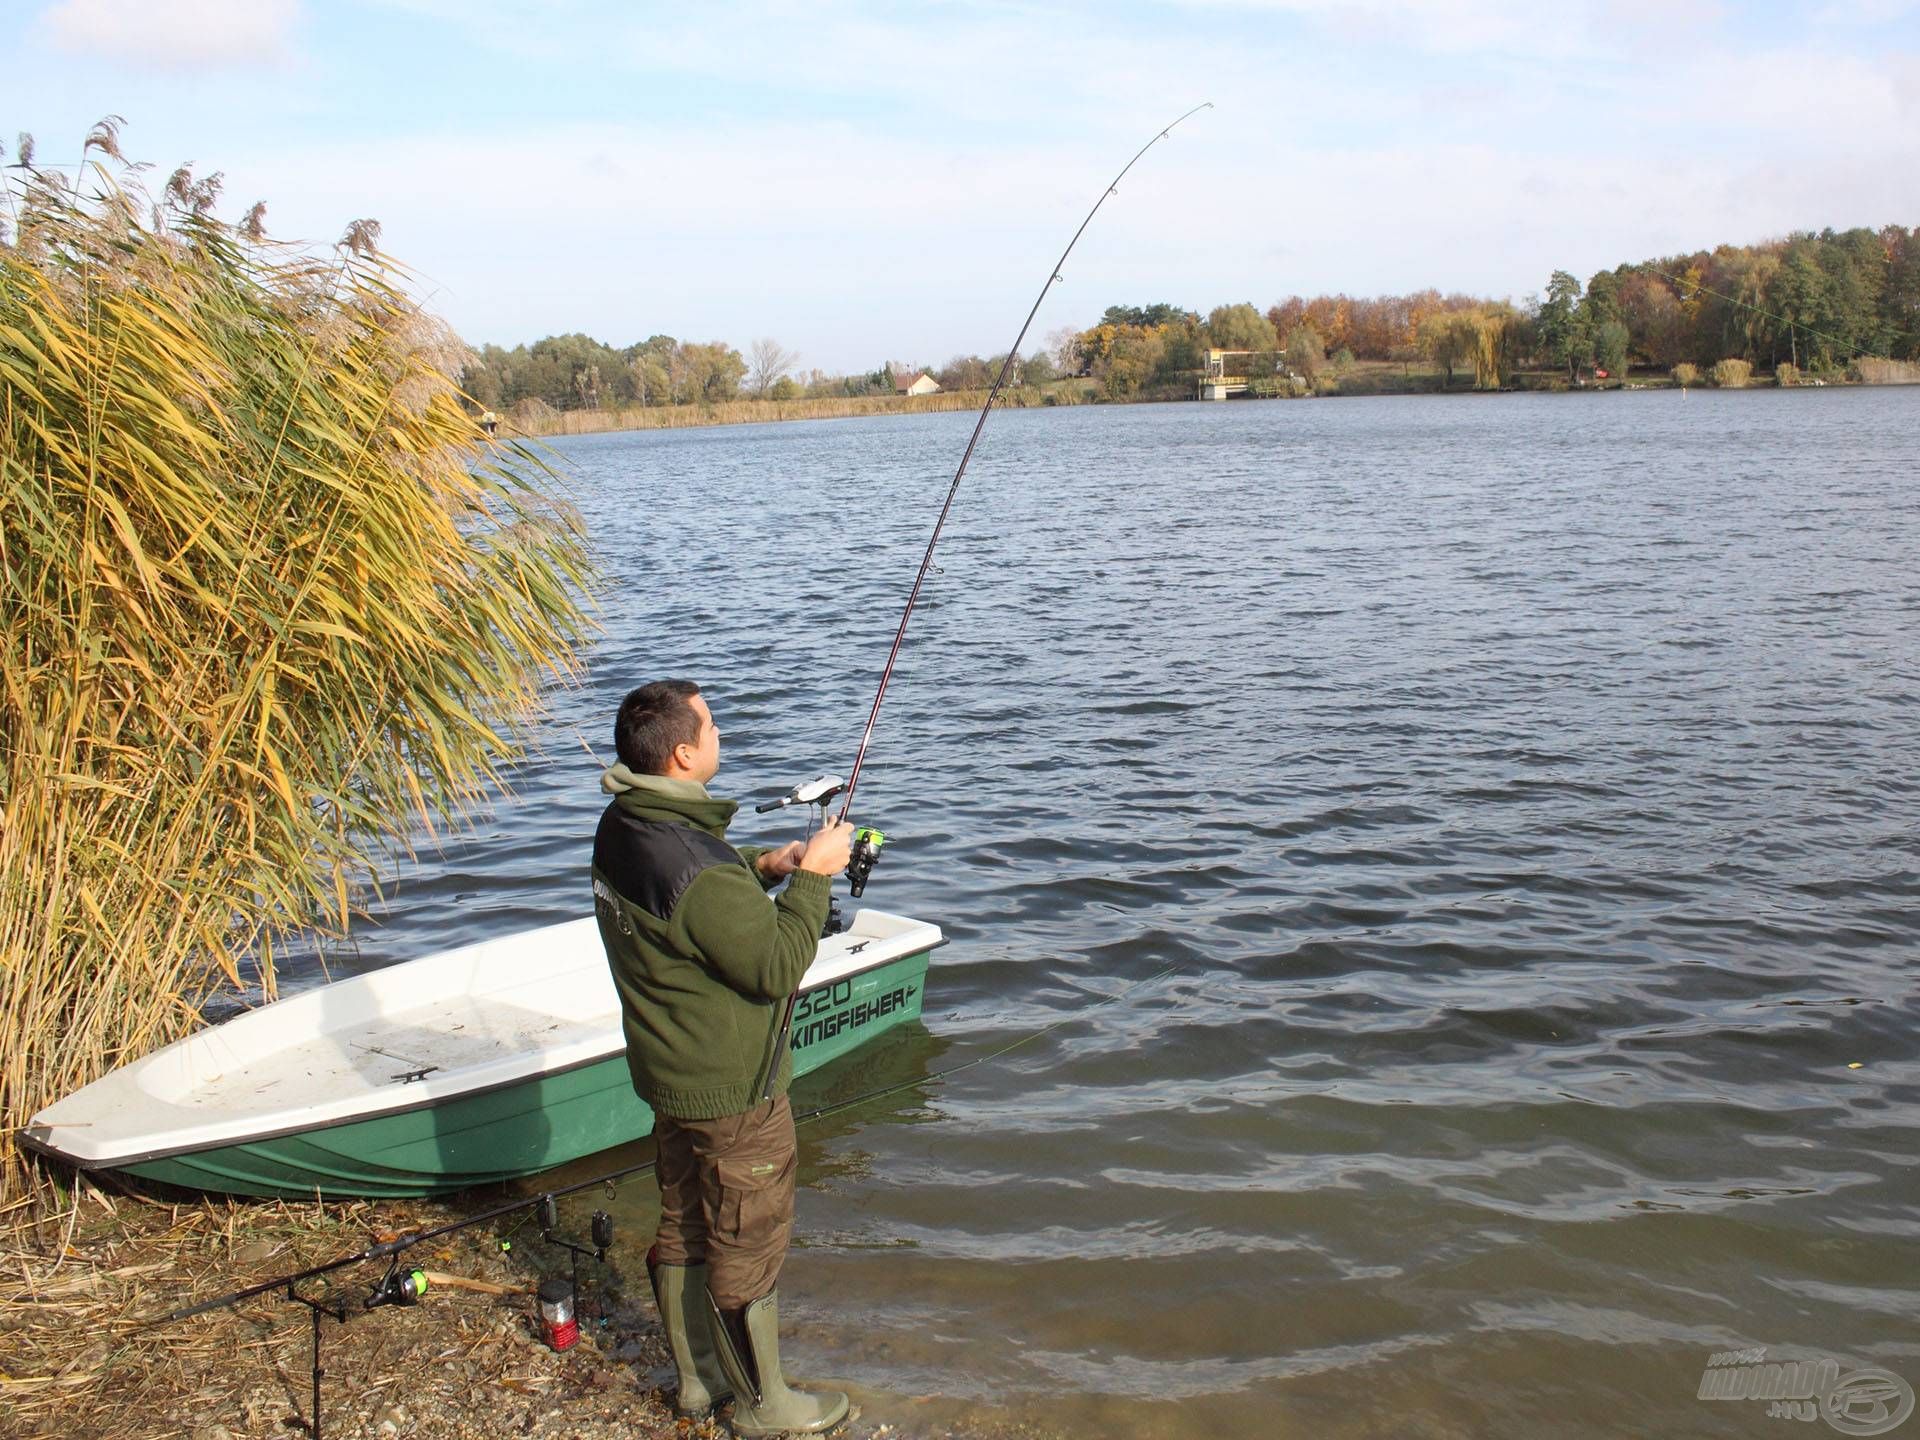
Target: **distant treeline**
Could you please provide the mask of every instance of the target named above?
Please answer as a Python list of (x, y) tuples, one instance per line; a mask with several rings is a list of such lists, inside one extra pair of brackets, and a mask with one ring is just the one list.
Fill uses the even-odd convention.
[[(1019, 382), (1041, 386), (1061, 376), (1090, 376), (1111, 399), (1184, 390), (1211, 348), (1254, 352), (1248, 368), (1289, 375), (1322, 389), (1355, 361), (1426, 362), (1450, 385), (1458, 372), (1484, 388), (1507, 383), (1516, 370), (1564, 371), (1569, 380), (1601, 369), (1616, 377), (1634, 366), (1666, 371), (1685, 364), (1707, 372), (1725, 361), (1784, 374), (1833, 375), (1868, 357), (1920, 361), (1920, 231), (1891, 226), (1796, 234), (1780, 240), (1624, 264), (1581, 281), (1566, 271), (1554, 271), (1543, 294), (1522, 304), (1430, 289), (1406, 295), (1289, 297), (1263, 310), (1250, 303), (1221, 305), (1207, 314), (1170, 304), (1113, 307), (1088, 331), (1060, 330), (1015, 366)], [(799, 357), (768, 338), (753, 342), (746, 355), (722, 341), (688, 342), (660, 334), (621, 350), (577, 333), (513, 348), (483, 346), (465, 371), (464, 386), (477, 403), (500, 410), (535, 401), (562, 411), (893, 395), (897, 382), (925, 370), (946, 390), (985, 390), (1005, 358), (958, 355), (940, 367), (887, 363), (851, 376), (799, 368)]]
[(1634, 365), (1666, 371), (1686, 363), (1706, 371), (1723, 362), (1817, 375), (1839, 371), (1865, 357), (1920, 360), (1920, 231), (1893, 226), (1796, 234), (1781, 240), (1645, 261), (1594, 274), (1584, 286), (1570, 272), (1554, 271), (1543, 295), (1517, 307), (1509, 302), (1430, 290), (1395, 297), (1292, 296), (1260, 312), (1253, 304), (1219, 306), (1206, 316), (1170, 304), (1110, 308), (1100, 324), (1078, 336), (1075, 355), (1057, 357), (1098, 378), (1113, 398), (1180, 382), (1201, 364), (1207, 347), (1254, 352), (1312, 382), (1354, 360), (1430, 361), (1447, 373), (1467, 369), (1481, 386), (1504, 383), (1516, 368), (1564, 369), (1570, 378), (1599, 369), (1617, 375)]
[[(1624, 264), (1591, 276), (1584, 288), (1567, 271), (1554, 272), (1543, 298), (1530, 302), (1524, 313), (1533, 331), (1521, 338), (1535, 360), (1555, 364), (1603, 362), (1621, 341), (1605, 334), (1609, 326), (1624, 326), (1624, 360), (1662, 370), (1686, 361), (1705, 367), (1729, 357), (1770, 368), (1784, 362), (1809, 370), (1836, 369), (1861, 356), (1920, 360), (1920, 231), (1893, 226), (1796, 234), (1782, 240)], [(1329, 350), (1348, 348), (1359, 358), (1396, 359), (1417, 346), (1421, 320), (1434, 310), (1486, 307), (1494, 302), (1429, 293), (1355, 300), (1344, 296), (1288, 299), (1266, 313), (1281, 333), (1304, 321), (1318, 331)]]
[[(477, 404), (506, 411), (532, 401), (561, 411), (721, 405), (745, 399), (788, 400), (894, 396), (896, 371), (910, 378), (919, 368), (888, 362), (869, 372), (846, 375), (799, 369), (799, 356), (771, 339), (756, 341), (745, 354), (722, 341), (692, 342), (661, 335), (618, 349), (581, 333), (551, 337), (509, 350), (492, 344), (481, 347), (464, 370), (463, 385)], [(963, 388), (939, 373), (944, 388)]]
[[(940, 368), (885, 361), (872, 371), (844, 374), (800, 368), (798, 355), (771, 339), (756, 340), (745, 354), (722, 341), (692, 342), (661, 335), (618, 349), (581, 333), (551, 337), (508, 350), (496, 345), (481, 346), (465, 368), (462, 385), (475, 402), (493, 410), (512, 410), (532, 401), (559, 411), (609, 411), (670, 406), (712, 407), (747, 399), (784, 401), (890, 397), (896, 394), (896, 376), (904, 383), (924, 370), (946, 391), (986, 389), (1005, 357), (959, 356)], [(1022, 363), (1014, 379), (1038, 385), (1056, 377), (1051, 358), (1037, 353)]]

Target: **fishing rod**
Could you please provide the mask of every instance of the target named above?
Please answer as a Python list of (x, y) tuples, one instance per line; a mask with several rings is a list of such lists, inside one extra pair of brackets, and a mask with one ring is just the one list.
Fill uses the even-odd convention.
[[(854, 793), (884, 697), (913, 611), (931, 565), (932, 558), (962, 480), (994, 404), (1010, 376), (1024, 338), (1053, 284), (1063, 281), (1063, 267), (1085, 230), (1108, 198), (1116, 194), (1119, 183), (1152, 146), (1170, 137), (1171, 131), (1200, 110), (1212, 108), (1212, 102), (1204, 102), (1181, 115), (1154, 135), (1121, 169), (1099, 197), (1051, 269), (987, 395), (951, 483), (905, 605), (878, 686), (846, 785), (838, 820), (844, 823), (851, 809)], [(865, 867), (871, 869), (871, 857)]]
[[(612, 1193), (618, 1180), (655, 1170), (658, 1160), (649, 1160), (419, 1231), (405, 1233), (334, 1260), (266, 1280), (142, 1323), (147, 1330), (217, 1310), (272, 1292), (307, 1309), (311, 1323), (312, 1386), (310, 1433), (314, 1440), (322, 1440), (322, 1318), (329, 1317), (344, 1325), (351, 1311), (345, 1303), (299, 1292), (300, 1284), (373, 1260), (388, 1259), (386, 1274), (365, 1297), (363, 1309), (416, 1304), (428, 1288), (427, 1272), (401, 1269), (399, 1256), (416, 1245), (529, 1209), (535, 1210), (543, 1237), (573, 1254), (573, 1285), (559, 1287), (571, 1307), (577, 1303), (579, 1258), (588, 1254), (601, 1264), (613, 1241), (613, 1218), (602, 1209), (592, 1215), (592, 1248), (558, 1237), (558, 1198), (603, 1185)], [(1178, 972), (1175, 965), (1131, 984), (1087, 1009), (1070, 1014), (982, 1055), (925, 1076), (898, 1081), (797, 1115), (796, 1127), (917, 1086), (936, 1082), (1002, 1057), (1087, 1014), (1125, 1000), (1135, 992)], [(540, 1301), (544, 1329), (547, 1322), (548, 1299), (543, 1285)], [(563, 1344), (551, 1333), (548, 1340), (557, 1350), (571, 1345), (571, 1338)]]
[[(313, 1437), (320, 1438), (321, 1320), (327, 1314), (344, 1324), (347, 1308), (300, 1294), (299, 1285), (360, 1264), (386, 1258), (388, 1273), (367, 1298), (365, 1307), (414, 1303), (425, 1289), (425, 1277), (399, 1271), (399, 1255), (421, 1243), (535, 1208), (544, 1237), (573, 1252), (576, 1267), (585, 1248), (556, 1238), (557, 1198), (651, 1171), (657, 1162), (646, 1161), (416, 1232), (409, 1232), (324, 1263), (251, 1285), (223, 1296), (174, 1310), (148, 1324), (162, 1326), (277, 1291), (310, 1311), (313, 1330)], [(987, 395), (952, 480), (901, 615), (845, 788), (838, 820), (845, 823), (883, 699), (943, 529), (987, 419), (1010, 376), (1021, 346), (1051, 286), (1063, 280), (1063, 267), (1096, 214), (1146, 152), (1199, 110), (1213, 108), (1205, 101), (1162, 128), (1128, 160), (1094, 203), (1048, 274)], [(887, 1085), (795, 1117), (798, 1126), (921, 1084), (933, 1083), (1001, 1057), (1088, 1012), (1081, 1011), (1022, 1036), (1004, 1047), (930, 1075)], [(853, 896), (859, 897), (884, 839), (877, 831), (861, 830), (848, 865)], [(831, 776), (801, 789), (781, 803), (807, 802), (820, 804), (823, 816), (837, 786), (829, 787)], [(600, 1259), (611, 1242), (611, 1217), (597, 1211), (592, 1233)], [(1100, 1009), (1176, 972), (1172, 966), (1109, 997), (1092, 1008)], [(789, 998), (775, 1053), (788, 1034), (796, 997)]]
[[(1136, 163), (1157, 143), (1170, 137), (1171, 131), (1200, 110), (1214, 108), (1204, 101), (1162, 128), (1121, 168), (1093, 205), (1051, 269), (989, 391), (955, 473), (901, 616), (847, 783), (838, 819), (845, 821), (884, 696), (942, 530), (991, 409), (1010, 376), (1020, 346), (1051, 286), (1063, 280), (1062, 268), (1092, 220)], [(392, 1259), (418, 1244), (536, 1207), (549, 1206), (555, 1199), (650, 1171), (655, 1162), (646, 1161), (418, 1232), (409, 1232), (324, 1263), (258, 1283), (217, 1298), (174, 1310), (148, 1323), (158, 1325), (185, 1319), (373, 1260)], [(1067, 1017), (995, 1051), (925, 1077), (877, 1089), (796, 1117), (798, 1125), (877, 1099), (911, 1085), (934, 1082), (1002, 1056), (1076, 1017)], [(766, 811), (793, 802), (821, 804), (823, 810), (838, 788), (837, 777), (824, 777), (761, 809)], [(1102, 1008), (1173, 972), (1171, 968), (1123, 990), (1093, 1008)]]
[[(301, 1283), (375, 1260), (394, 1260), (415, 1246), (528, 1210), (541, 1211), (543, 1233), (554, 1228), (553, 1204), (559, 1199), (652, 1171), (657, 1161), (648, 1160), (539, 1193), (422, 1230), (407, 1232), (329, 1261), (264, 1280), (226, 1294), (177, 1309), (143, 1323), (148, 1329), (188, 1319), (277, 1291), (291, 1292)], [(936, 1084), (958, 1074), (992, 1062), (1094, 1012), (1119, 1003), (1178, 972), (1179, 966), (1170, 966), (1129, 985), (1089, 1007), (1068, 1014), (1043, 1027), (1025, 1032), (1005, 1045), (927, 1075), (897, 1081), (807, 1111), (795, 1117), (797, 1127), (921, 1085)]]

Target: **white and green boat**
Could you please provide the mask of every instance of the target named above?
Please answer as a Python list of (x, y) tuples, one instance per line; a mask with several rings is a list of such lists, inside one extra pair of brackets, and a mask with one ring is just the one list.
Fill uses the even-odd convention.
[[(415, 1196), (450, 1192), (543, 1170), (651, 1133), (653, 1113), (631, 1090), (617, 996), (592, 918), (467, 946), (325, 986), (252, 1010), (131, 1063), (38, 1113), (23, 1133), (24, 1143), (84, 1170), (108, 1170), (205, 1191), (257, 1196)], [(935, 925), (862, 909), (844, 932), (823, 939), (796, 1000), (791, 1032), (795, 1075), (808, 1073), (919, 1015), (929, 955), (944, 939)]]

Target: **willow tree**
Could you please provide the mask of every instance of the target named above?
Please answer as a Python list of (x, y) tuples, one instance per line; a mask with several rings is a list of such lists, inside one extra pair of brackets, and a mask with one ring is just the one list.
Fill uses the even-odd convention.
[(176, 171), (155, 203), (120, 158), (113, 121), (88, 136), (77, 178), (33, 168), (26, 143), (4, 194), (12, 235), (0, 238), (0, 904), (0, 1197), (28, 1183), (11, 1132), (42, 1104), (190, 1028), (216, 987), (258, 983), (271, 994), (274, 941), (299, 928), (345, 929), (372, 856), (450, 823), (496, 785), (547, 682), (571, 672), (586, 632), (587, 560), (578, 518), (539, 490), (549, 476), (529, 453), (490, 448), (449, 379), (462, 357), (450, 334), (409, 299), (404, 270), (377, 250), (377, 226), (358, 221), (330, 254), (268, 243), (257, 206), (239, 226), (215, 217), (219, 181)]
[(1506, 303), (1494, 302), (1464, 313), (1471, 328), (1472, 341), (1470, 355), (1474, 369), (1476, 389), (1488, 390), (1499, 389), (1508, 383), (1513, 369), (1519, 333), (1519, 315)]

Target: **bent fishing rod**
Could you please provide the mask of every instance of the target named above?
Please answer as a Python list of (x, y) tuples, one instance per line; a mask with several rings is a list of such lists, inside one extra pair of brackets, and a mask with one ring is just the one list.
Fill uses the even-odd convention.
[[(820, 804), (823, 813), (837, 792), (844, 795), (838, 819), (845, 823), (884, 697), (937, 545), (964, 476), (994, 404), (1011, 375), (1019, 349), (1051, 287), (1063, 280), (1063, 267), (1097, 213), (1147, 151), (1200, 110), (1214, 108), (1204, 101), (1162, 128), (1129, 159), (1099, 196), (1050, 270), (987, 395), (956, 470), (912, 586), (886, 660), (849, 777), (840, 792), (835, 776), (799, 788), (783, 799), (760, 807), (764, 811), (795, 802)], [(176, 1310), (149, 1323), (164, 1324), (202, 1314), (277, 1290), (285, 1290), (290, 1299), (297, 1284), (373, 1260), (390, 1259), (423, 1242), (539, 1206), (544, 1222), (554, 1199), (650, 1171), (655, 1162), (647, 1161), (422, 1231), (404, 1234), (316, 1266), (270, 1279), (220, 1297)], [(920, 1079), (896, 1083), (796, 1117), (796, 1125), (850, 1108), (918, 1084), (936, 1082), (955, 1073), (994, 1060), (1078, 1017), (1078, 1013), (1023, 1036), (1003, 1048)], [(878, 852), (878, 835), (855, 860), (857, 881), (862, 881)], [(1102, 1001), (1096, 1009), (1116, 1002), (1174, 972), (1169, 968)], [(784, 1040), (794, 1004), (790, 999), (780, 1037)]]
[(993, 407), (1010, 376), (1024, 338), (1052, 286), (1062, 281), (1065, 263), (1093, 219), (1134, 165), (1156, 144), (1170, 137), (1171, 131), (1200, 110), (1213, 108), (1211, 102), (1202, 102), (1161, 129), (1124, 165), (1098, 198), (1051, 269), (1024, 323), (1008, 352), (982, 406), (946, 496), (907, 599), (878, 686), (846, 784), (838, 820), (844, 824), (851, 810), (855, 789), (889, 683), (911, 617), (932, 563), (932, 558), (965, 473)]

